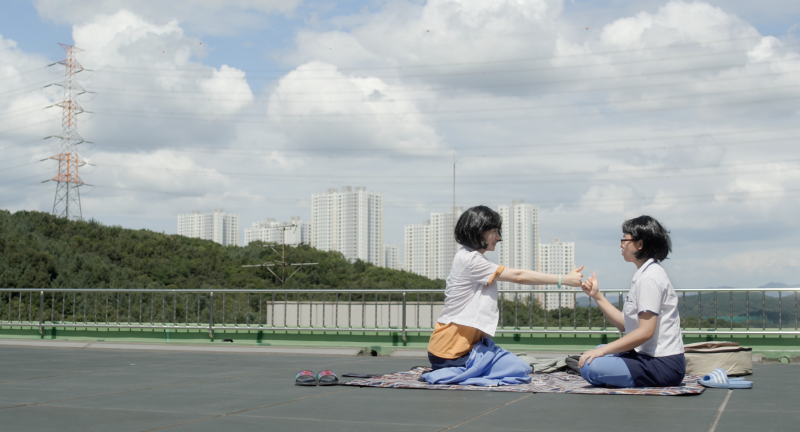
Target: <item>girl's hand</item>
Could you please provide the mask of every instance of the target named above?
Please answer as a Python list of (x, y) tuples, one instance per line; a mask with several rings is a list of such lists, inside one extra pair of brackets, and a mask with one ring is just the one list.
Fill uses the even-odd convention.
[(585, 266), (581, 266), (570, 273), (562, 277), (561, 283), (564, 285), (576, 287), (581, 286), (583, 276), (580, 272)]
[(599, 283), (596, 277), (596, 272), (591, 277), (587, 278), (581, 285), (583, 292), (593, 299), (599, 294)]
[(590, 365), (593, 359), (598, 357), (602, 357), (606, 354), (602, 350), (602, 348), (597, 348), (592, 350), (587, 351), (582, 354), (579, 361), (579, 367), (583, 367), (585, 363)]

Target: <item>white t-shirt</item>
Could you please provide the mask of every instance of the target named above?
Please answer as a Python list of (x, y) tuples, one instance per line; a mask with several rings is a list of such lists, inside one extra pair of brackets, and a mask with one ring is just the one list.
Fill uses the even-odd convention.
[(481, 253), (463, 246), (456, 252), (450, 273), (446, 280), (445, 301), (444, 308), (437, 321), (443, 324), (454, 323), (478, 329), (494, 337), (499, 318), (497, 284), (494, 280), (499, 270), (503, 272), (500, 266), (491, 262)]
[(638, 315), (644, 312), (650, 312), (658, 316), (654, 335), (647, 341), (635, 349), (637, 352), (654, 357), (662, 357), (684, 353), (684, 347), (680, 327), (680, 319), (678, 311), (678, 298), (662, 266), (652, 259), (648, 259), (634, 275), (629, 293), (626, 297), (623, 309), (625, 332), (629, 333), (638, 328)]

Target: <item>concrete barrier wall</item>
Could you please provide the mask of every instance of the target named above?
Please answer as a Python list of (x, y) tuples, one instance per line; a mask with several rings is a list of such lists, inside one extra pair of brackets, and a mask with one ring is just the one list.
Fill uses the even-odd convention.
[[(379, 302), (353, 303), (352, 305), (327, 303), (294, 303), (290, 301), (285, 304), (281, 302), (265, 302), (262, 312), (265, 316), (264, 324), (268, 326), (283, 327), (303, 327), (350, 328), (402, 328), (402, 304), (395, 302)], [(432, 328), (444, 306), (443, 303), (423, 303), (418, 306), (415, 302), (407, 304), (406, 313), (406, 327), (410, 329), (421, 328), (428, 329)]]

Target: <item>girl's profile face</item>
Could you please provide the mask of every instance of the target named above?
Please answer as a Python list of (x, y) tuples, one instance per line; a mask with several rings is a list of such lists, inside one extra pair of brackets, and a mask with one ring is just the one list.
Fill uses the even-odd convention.
[(494, 251), (495, 249), (496, 243), (500, 241), (501, 237), (497, 228), (496, 228), (485, 231), (482, 236), (487, 245), (486, 251)]
[(626, 262), (637, 262), (637, 259), (634, 254), (643, 248), (643, 241), (639, 240), (633, 240), (631, 234), (624, 234), (620, 246), (622, 250), (622, 256)]

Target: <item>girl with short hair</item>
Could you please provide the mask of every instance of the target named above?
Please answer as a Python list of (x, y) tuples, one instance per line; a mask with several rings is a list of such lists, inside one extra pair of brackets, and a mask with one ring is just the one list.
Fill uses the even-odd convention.
[(455, 241), (462, 245), (455, 255), (450, 273), (446, 280), (445, 305), (439, 316), (428, 345), (428, 357), (434, 370), (446, 367), (460, 367), (465, 365), (472, 349), (485, 336), (494, 336), (499, 319), (497, 281), (531, 285), (550, 285), (561, 284), (576, 287), (581, 285), (581, 267), (566, 275), (551, 275), (529, 270), (508, 268), (491, 262), (483, 255), (487, 251), (494, 251), (497, 242), (501, 241), (502, 220), (500, 214), (485, 206), (476, 206), (469, 209), (460, 216), (455, 228)]
[(627, 335), (615, 341), (583, 353), (579, 362), (582, 377), (593, 385), (617, 387), (652, 387), (679, 386), (684, 377), (686, 365), (678, 309), (678, 298), (661, 264), (671, 251), (671, 241), (668, 231), (655, 219), (649, 216), (640, 216), (623, 223), (621, 245), (623, 259), (636, 265), (637, 269), (621, 312), (607, 300), (599, 290), (599, 284), (595, 273), (581, 285), (584, 292), (594, 299), (608, 321)]

